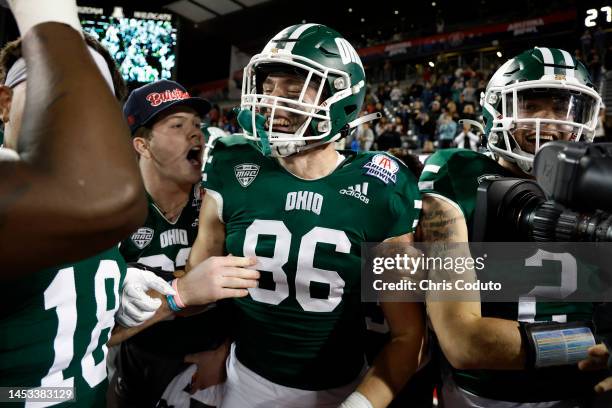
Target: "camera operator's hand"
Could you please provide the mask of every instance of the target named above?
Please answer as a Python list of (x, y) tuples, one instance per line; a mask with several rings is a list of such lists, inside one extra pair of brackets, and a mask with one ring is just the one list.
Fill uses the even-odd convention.
[(183, 303), (187, 306), (205, 305), (221, 299), (233, 297), (244, 297), (248, 295), (248, 288), (255, 288), (260, 275), (258, 271), (247, 268), (254, 266), (257, 262), (256, 257), (248, 258), (229, 255), (224, 257), (211, 257), (194, 267), (184, 276), (177, 280), (178, 293)]
[(603, 344), (598, 344), (588, 349), (588, 358), (579, 362), (578, 366), (580, 370), (599, 370), (607, 368), (610, 355), (606, 346), (602, 343)]
[(595, 390), (597, 393), (601, 393), (606, 392), (612, 390), (612, 376), (606, 378), (599, 383), (595, 386)]
[[(599, 370), (608, 368), (610, 365), (610, 354), (608, 349), (604, 343), (591, 347), (588, 351), (588, 358), (579, 362), (578, 367), (582, 370)], [(612, 376), (610, 376), (595, 385), (594, 389), (598, 394), (612, 390)]]

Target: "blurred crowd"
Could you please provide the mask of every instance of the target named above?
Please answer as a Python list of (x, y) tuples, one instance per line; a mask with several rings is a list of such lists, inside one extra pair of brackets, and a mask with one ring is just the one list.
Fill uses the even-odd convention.
[(600, 83), (604, 72), (612, 70), (612, 46), (606, 39), (607, 33), (599, 26), (592, 30), (586, 29), (580, 38), (580, 48), (575, 50), (574, 55), (576, 58), (584, 62), (588, 69), (593, 81), (597, 86)]
[(494, 65), (482, 70), (474, 70), (469, 64), (462, 67), (454, 67), (450, 66), (445, 69), (433, 71), (427, 70), (413, 81), (389, 81), (378, 84), (372, 84), (366, 97), (364, 114), (377, 111), (383, 114), (382, 118), (372, 127), (364, 125), (358, 129), (353, 138), (346, 140), (346, 147), (356, 150), (388, 150), (392, 148), (406, 148), (428, 153), (440, 148), (455, 146), (477, 150), (480, 142), (480, 136), (476, 128), (466, 123), (460, 124), (460, 119), (480, 120), (479, 98), (491, 76), (499, 66)]
[[(353, 135), (336, 143), (338, 148), (358, 151), (404, 149), (421, 153), (430, 153), (440, 148), (459, 147), (477, 151), (483, 146), (479, 129), (461, 120), (468, 119), (481, 122), (480, 94), (485, 91), (486, 85), (493, 74), (499, 67), (499, 63), (492, 63), (481, 69), (472, 68), (484, 65), (476, 60), (462, 66), (450, 64), (417, 70), (417, 74), (402, 80), (393, 80), (400, 76), (392, 69), (389, 61), (383, 63), (390, 75), (375, 75), (381, 82), (369, 83), (362, 115), (380, 111), (382, 118), (376, 122), (362, 124)], [(612, 45), (607, 45), (604, 33), (599, 27), (592, 31), (586, 30), (581, 39), (582, 48), (574, 51), (575, 57), (584, 62), (588, 69), (596, 86), (600, 86), (606, 72), (612, 72)], [(220, 128), (229, 134), (240, 131), (235, 115), (231, 107), (224, 108), (214, 104), (207, 118), (207, 125)], [(604, 136), (603, 127), (597, 136)]]

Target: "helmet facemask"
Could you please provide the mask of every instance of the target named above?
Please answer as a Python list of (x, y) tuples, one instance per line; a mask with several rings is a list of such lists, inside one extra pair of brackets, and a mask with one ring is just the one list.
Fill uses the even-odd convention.
[(483, 97), (484, 114), (492, 117), (492, 124), (488, 136), (488, 148), (508, 161), (516, 163), (520, 169), (530, 175), (535, 154), (543, 144), (551, 140), (592, 141), (597, 121), (600, 99), (597, 93), (589, 87), (554, 81), (527, 81), (501, 87), (491, 87)]
[[(333, 103), (353, 94), (347, 72), (326, 67), (299, 55), (284, 54), (281, 50), (255, 55), (245, 69), (241, 102), (241, 110), (250, 110), (251, 126), (242, 126), (246, 129), (245, 138), (263, 146), (269, 144), (272, 155), (283, 157), (339, 139), (342, 134), (331, 135), (333, 127), (331, 111)], [(287, 76), (292, 83), (284, 95), (271, 94), (266, 88), (266, 78), (275, 76)], [(248, 129), (257, 129), (257, 115), (265, 116), (264, 132), (249, 132)], [(335, 93), (329, 88), (333, 85)]]

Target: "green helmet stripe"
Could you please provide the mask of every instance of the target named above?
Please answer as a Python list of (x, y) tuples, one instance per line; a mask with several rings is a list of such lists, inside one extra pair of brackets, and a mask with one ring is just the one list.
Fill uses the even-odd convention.
[(563, 55), (565, 65), (573, 68), (570, 68), (566, 69), (566, 76), (569, 77), (574, 78), (575, 76), (575, 71), (576, 63), (573, 57), (567, 51), (559, 49), (558, 51)]
[(553, 57), (554, 62), (552, 63), (556, 66), (554, 68), (555, 70), (555, 74), (568, 76), (567, 75), (567, 69), (564, 67), (566, 66), (565, 59), (563, 55), (558, 49), (555, 48), (549, 49), (550, 50)]
[(282, 49), (286, 51), (291, 52), (302, 34), (310, 28), (314, 26), (318, 26), (319, 24), (308, 23), (310, 24), (301, 24), (292, 26), (287, 28), (276, 35), (268, 44), (266, 48), (268, 51), (272, 48)]
[[(311, 23), (307, 24), (304, 24), (297, 26), (297, 28), (290, 34), (289, 39), (296, 40), (298, 40), (303, 33), (310, 28), (314, 26), (318, 26), (320, 24), (316, 24)], [(284, 49), (290, 52), (292, 51), (294, 46), (295, 46), (296, 41), (290, 41)]]
[(272, 40), (270, 40), (264, 49), (264, 52), (269, 52), (272, 48), (283, 49), (287, 46), (287, 42), (281, 41), (280, 40), (289, 38), (289, 36), (301, 25), (295, 25), (288, 27), (283, 30), (276, 35)]
[(540, 53), (542, 57), (542, 59), (544, 63), (544, 75), (553, 75), (555, 74), (555, 70), (553, 66), (555, 63), (553, 55), (550, 49), (544, 47), (540, 48), (541, 47), (536, 47), (536, 48)]

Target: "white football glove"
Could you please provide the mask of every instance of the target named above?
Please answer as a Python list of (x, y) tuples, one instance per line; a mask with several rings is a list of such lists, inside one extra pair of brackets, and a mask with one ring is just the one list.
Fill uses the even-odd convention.
[(162, 303), (160, 299), (150, 297), (146, 293), (150, 288), (164, 295), (174, 295), (176, 294), (171, 285), (152, 272), (132, 267), (128, 267), (126, 276), (123, 283), (121, 301), (119, 309), (115, 318), (118, 323), (126, 327), (133, 327), (141, 324), (153, 316)]
[(338, 408), (373, 408), (371, 403), (364, 395), (357, 391), (354, 391)]

